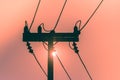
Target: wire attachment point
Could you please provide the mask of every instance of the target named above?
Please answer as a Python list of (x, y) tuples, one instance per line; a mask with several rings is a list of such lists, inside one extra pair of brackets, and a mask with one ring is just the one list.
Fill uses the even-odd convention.
[(82, 22), (81, 20), (78, 20), (75, 24), (76, 27), (79, 23), (79, 27), (78, 25), (79, 28), (79, 32), (80, 30), (80, 29)]

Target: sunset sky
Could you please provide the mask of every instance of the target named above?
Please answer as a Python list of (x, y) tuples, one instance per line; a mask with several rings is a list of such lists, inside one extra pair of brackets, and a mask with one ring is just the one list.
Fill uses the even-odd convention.
[[(103, 4), (101, 6), (94, 16), (81, 33), (79, 37), (80, 41), (77, 44), (79, 48), (81, 57), (82, 57), (93, 79), (94, 80), (120, 80), (120, 21), (120, 1), (118, 0), (104, 0)], [(33, 56), (28, 52), (27, 48), (26, 43), (22, 41), (22, 36), (25, 23), (25, 20), (27, 20), (29, 26), (32, 20), (38, 1), (39, 0), (0, 0), (0, 80), (47, 80), (46, 76), (43, 73), (41, 69), (40, 69)], [(92, 13), (100, 2), (100, 0), (68, 0), (62, 15), (59, 23), (56, 29), (56, 32), (73, 32), (73, 29), (75, 24), (77, 20), (81, 20), (83, 25), (87, 20)], [(64, 65), (73, 80), (90, 80), (77, 55), (69, 48), (69, 44), (60, 42), (56, 45), (55, 44), (55, 49), (57, 53)], [(41, 0), (41, 2), (35, 21), (31, 30), (31, 32), (37, 32), (37, 29), (39, 24), (43, 23), (45, 24), (45, 28), (49, 30), (53, 29), (53, 28), (61, 10), (65, 0)], [(38, 59), (45, 70), (47, 73), (47, 56), (48, 58), (47, 52), (44, 48), (41, 42), (31, 42), (32, 47)], [(67, 76), (63, 70), (57, 58), (58, 57), (54, 57), (54, 80), (69, 80)]]

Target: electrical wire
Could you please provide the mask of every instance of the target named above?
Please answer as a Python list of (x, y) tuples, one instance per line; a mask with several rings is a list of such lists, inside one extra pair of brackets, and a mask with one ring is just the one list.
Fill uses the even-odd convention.
[(76, 27), (79, 22), (79, 31), (81, 26), (82, 21), (80, 20), (78, 20), (75, 24)]
[[(78, 56), (80, 61), (82, 64), (88, 75), (91, 80), (93, 80), (89, 72), (90, 71), (88, 71), (86, 66), (79, 53), (77, 53)], [(71, 46), (69, 41), (69, 47), (73, 50), (74, 50)]]
[(62, 62), (56, 53), (56, 56), (60, 63), (62, 67), (67, 75), (69, 79), (70, 80), (72, 80), (69, 74), (62, 63)]
[(55, 42), (53, 45), (55, 46), (58, 42)]
[(65, 2), (61, 11), (56, 23), (54, 28), (52, 29), (55, 30), (57, 26), (61, 16), (64, 9), (67, 2), (67, 0), (65, 0)]
[[(48, 51), (48, 47), (47, 49), (45, 45), (49, 46), (48, 45), (47, 43), (43, 42), (43, 46), (46, 51)], [(52, 45), (55, 45), (59, 42), (56, 42)]]
[[(38, 9), (41, 2), (41, 0), (39, 0), (36, 10), (34, 14), (34, 16), (30, 26), (29, 31), (30, 31), (34, 22)], [(47, 78), (47, 74), (38, 60), (34, 52), (32, 54), (39, 66), (43, 72), (46, 76)]]
[(90, 79), (91, 80), (93, 80), (86, 66), (79, 53), (77, 54), (79, 58), (79, 59), (84, 67), (84, 68), (86, 71)]
[[(67, 2), (67, 0), (65, 0), (65, 2), (61, 11), (56, 23), (54, 28), (52, 29), (55, 30), (57, 26), (61, 16), (64, 9)], [(59, 42), (57, 42), (53, 45), (55, 45)]]
[[(59, 42), (56, 42), (52, 45), (55, 45)], [(45, 41), (44, 44), (48, 46), (48, 45)]]
[(32, 48), (30, 43), (28, 41), (26, 45), (27, 46), (29, 51), (33, 56), (41, 69), (46, 76), (47, 76), (46, 72), (45, 71), (38, 60)]
[(44, 28), (42, 29), (46, 32), (50, 32), (52, 30), (49, 30), (45, 29), (44, 24), (44, 23), (39, 24), (43, 26), (40, 26)]
[[(102, 0), (98, 6), (93, 13), (82, 27), (81, 30), (79, 25), (80, 32), (81, 31), (82, 31), (88, 23), (90, 20), (94, 15), (102, 3), (104, 1)], [(41, 0), (39, 0), (35, 13), (32, 21), (30, 26), (29, 31), (31, 30), (33, 24), (38, 10)], [(66, 0), (64, 4), (60, 14), (58, 18), (54, 28), (52, 29), (55, 30), (57, 26), (63, 11), (65, 6), (67, 2), (67, 0)], [(41, 68), (45, 75), (47, 76), (46, 72), (45, 71), (38, 60), (35, 54), (33, 52), (33, 55), (40, 68)], [(92, 80), (92, 78), (89, 73), (89, 72), (86, 67), (82, 59), (78, 53), (78, 56), (84, 67), (91, 80)], [(56, 55), (60, 63), (67, 75), (70, 80), (71, 80), (71, 78), (65, 68), (60, 59), (57, 55), (56, 53)], [(50, 31), (45, 29), (44, 27), (44, 23), (43, 25), (43, 29), (47, 32), (51, 32)], [(79, 21), (80, 23), (81, 26), (81, 21)], [(45, 46), (43, 42), (44, 48)], [(69, 44), (70, 44), (70, 43), (69, 42)]]
[(48, 50), (45, 45), (47, 45), (47, 46), (49, 45), (44, 42), (43, 43), (43, 48), (44, 46), (45, 50), (49, 51)]
[(70, 41), (69, 44), (70, 49), (74, 50), (71, 46)]
[(49, 45), (45, 42), (44, 43), (45, 45)]
[(47, 74), (38, 60), (35, 54), (34, 53), (32, 54), (39, 66), (43, 72), (46, 76), (47, 77), (48, 77)]
[(34, 22), (37, 12), (39, 8), (39, 6), (41, 2), (41, 0), (39, 0), (36, 10), (34, 14), (34, 16), (30, 26), (29, 31), (30, 31)]
[(95, 10), (92, 14), (88, 19), (85, 24), (84, 24), (80, 30), (81, 31), (85, 28), (88, 23), (94, 15), (98, 9), (101, 5), (104, 0), (101, 0), (101, 1)]
[[(104, 0), (101, 0), (101, 1), (97, 7), (92, 14), (88, 19), (84, 25), (83, 25), (81, 29), (80, 29), (80, 25), (79, 27), (80, 31), (82, 31), (86, 26), (91, 19), (94, 15), (98, 9), (101, 5), (103, 1)], [(88, 71), (86, 66), (79, 53), (77, 53), (77, 54), (79, 58), (79, 59), (84, 67), (84, 68), (86, 71), (90, 79), (93, 80), (89, 72), (90, 71)], [(69, 45), (72, 50), (73, 50), (70, 45), (70, 42)], [(76, 23), (78, 23), (77, 21)], [(80, 20), (80, 22), (81, 22), (81, 21)]]

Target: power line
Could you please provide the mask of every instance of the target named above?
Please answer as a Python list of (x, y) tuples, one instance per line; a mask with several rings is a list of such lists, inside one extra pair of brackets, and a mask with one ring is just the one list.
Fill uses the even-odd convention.
[(57, 26), (61, 16), (64, 9), (67, 2), (67, 0), (65, 0), (65, 2), (61, 11), (56, 23), (54, 28), (52, 29), (55, 30)]
[(67, 75), (69, 79), (70, 80), (72, 80), (69, 74), (62, 63), (62, 62), (56, 53), (56, 56), (60, 63), (63, 69)]
[(47, 77), (48, 77), (47, 74), (41, 65), (37, 58), (35, 54), (33, 52), (33, 56), (41, 69), (46, 76)]
[[(78, 37), (80, 33), (80, 31), (82, 31), (85, 27), (96, 12), (102, 3), (104, 1), (102, 0), (98, 6), (92, 14), (88, 19), (84, 25), (83, 25), (81, 29), (80, 30), (81, 24), (81, 20), (78, 20), (75, 25), (74, 32), (72, 33), (56, 33), (54, 32), (58, 24), (60, 19), (65, 6), (67, 2), (67, 0), (65, 2), (58, 18), (54, 28), (52, 29), (54, 30), (47, 30), (44, 28), (44, 24), (42, 23), (44, 31), (49, 32), (51, 33), (42, 33), (42, 35), (31, 33), (29, 32), (33, 24), (38, 10), (41, 0), (39, 0), (34, 16), (29, 29), (28, 31), (27, 21), (26, 24), (26, 25), (24, 29), (23, 40), (23, 41), (27, 42), (27, 44), (30, 54), (31, 52), (39, 66), (47, 77), (48, 77), (48, 80), (53, 80), (53, 58), (51, 58), (51, 54), (50, 56), (51, 52), (50, 49), (53, 48), (54, 45), (56, 44), (57, 44), (58, 41), (65, 42), (70, 42), (72, 41), (73, 42), (74, 50), (77, 54), (85, 69), (87, 73), (91, 80), (92, 80), (92, 78), (89, 73), (89, 72), (86, 67), (85, 64), (79, 54), (79, 50), (77, 48), (79, 47), (77, 47), (75, 42), (79, 41)], [(39, 41), (43, 42), (44, 49), (45, 47), (47, 51), (47, 49), (45, 45), (49, 46), (48, 47), (48, 54), (49, 52), (48, 59), (48, 76), (38, 60), (32, 49), (32, 47), (31, 47), (29, 42), (27, 41)], [(71, 78), (67, 71), (66, 70), (59, 57), (56, 55), (62, 67), (70, 80), (71, 80)], [(76, 25), (77, 25), (78, 22), (80, 22), (79, 26), (79, 30), (78, 30)], [(73, 50), (70, 44), (70, 43), (69, 44), (70, 48)], [(48, 43), (47, 45), (44, 41), (47, 41)], [(54, 44), (53, 45), (54, 41), (56, 41), (56, 43)], [(48, 38), (48, 39), (46, 38), (47, 36)]]
[(44, 42), (43, 43), (43, 48), (44, 46), (45, 50), (49, 51), (48, 50), (45, 45), (47, 45), (47, 46), (49, 45)]
[(59, 42), (55, 42), (54, 45), (55, 45)]
[(47, 76), (46, 72), (45, 71), (40, 63), (37, 58), (32, 48), (30, 43), (28, 41), (26, 45), (27, 46), (29, 51), (33, 56), (41, 69), (46, 76)]
[(79, 31), (81, 26), (82, 21), (80, 20), (78, 20), (75, 24), (76, 27), (79, 22)]
[(44, 28), (42, 29), (46, 32), (50, 32), (52, 30), (49, 30), (45, 29), (44, 24), (45, 23), (41, 23), (40, 26)]
[[(48, 45), (48, 44), (44, 42), (43, 43), (43, 47), (46, 48), (44, 49), (48, 51), (48, 49), (45, 45), (49, 46)], [(55, 45), (59, 42), (56, 42), (52, 45)]]
[(39, 6), (41, 2), (41, 0), (39, 0), (36, 10), (34, 14), (34, 16), (30, 26), (29, 31), (30, 31), (34, 22), (37, 12), (39, 8)]
[[(84, 29), (90, 20), (94, 15), (98, 9), (101, 5), (103, 1), (104, 0), (101, 0), (101, 1), (95, 10), (92, 14), (88, 19), (84, 25), (83, 25), (81, 29), (80, 29), (81, 21), (80, 22), (79, 28), (80, 30), (81, 31)], [(84, 68), (86, 71), (90, 79), (93, 80), (88, 70), (87, 69), (87, 68), (81, 57), (79, 53), (77, 53), (77, 54), (79, 58), (79, 59), (84, 67)], [(71, 48), (73, 51), (73, 47), (72, 49), (69, 42), (70, 49)], [(76, 21), (76, 23), (77, 23), (77, 22)]]
[(79, 59), (84, 67), (84, 68), (86, 71), (90, 79), (91, 80), (93, 80), (86, 66), (79, 53), (77, 54), (79, 58)]
[[(47, 78), (47, 75), (45, 71), (38, 60), (35, 54), (32, 49), (29, 48), (28, 48), (32, 54), (39, 66), (43, 72), (46, 76)], [(37, 12), (39, 8), (39, 6), (41, 2), (41, 0), (39, 0), (36, 10), (34, 14), (34, 16), (31, 23), (29, 30), (30, 31), (34, 22)], [(33, 48), (29, 45), (27, 45), (27, 46)], [(27, 43), (28, 43), (28, 42), (27, 41)], [(29, 44), (30, 44), (30, 43), (29, 42)], [(31, 51), (32, 50), (32, 53)]]
[(74, 50), (71, 45), (69, 41), (69, 45), (70, 49)]
[(81, 57), (79, 53), (79, 50), (77, 50), (77, 45), (74, 41), (73, 44), (74, 48), (71, 47), (70, 43), (69, 41), (69, 46), (73, 51), (74, 49), (75, 53), (77, 53), (78, 56), (80, 61), (82, 64), (88, 75), (91, 80), (92, 80), (92, 78), (88, 70), (87, 69), (87, 68)]
[(85, 28), (88, 23), (94, 15), (98, 9), (101, 5), (103, 1), (104, 0), (101, 0), (101, 1), (95, 10), (92, 14), (88, 19), (85, 24), (84, 24), (80, 30), (81, 31)]
[[(29, 30), (30, 31), (34, 22), (38, 9), (41, 2), (41, 0), (39, 0), (36, 10), (34, 14), (33, 20), (32, 20)], [(43, 72), (46, 76), (47, 78), (47, 75), (45, 71), (38, 60), (34, 52), (32, 54), (39, 66)], [(29, 42), (29, 44), (30, 44), (30, 43)], [(31, 48), (32, 48), (32, 47), (31, 46)], [(33, 51), (33, 50), (32, 49), (32, 51)]]

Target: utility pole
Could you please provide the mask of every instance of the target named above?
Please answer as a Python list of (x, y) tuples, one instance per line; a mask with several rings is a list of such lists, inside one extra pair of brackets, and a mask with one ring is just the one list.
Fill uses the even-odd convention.
[(53, 65), (53, 58), (52, 54), (53, 50), (53, 41), (52, 36), (48, 42), (48, 80), (53, 80), (54, 78), (53, 74), (54, 74), (53, 68), (54, 70)]
[[(29, 29), (28, 28), (27, 23), (25, 27), (24, 26), (23, 41), (28, 43), (27, 45), (30, 52), (33, 53), (33, 49), (32, 51), (30, 44), (27, 42), (48, 42), (48, 73), (47, 77), (48, 75), (48, 80), (54, 80), (54, 73), (53, 58), (52, 53), (54, 50), (53, 48), (54, 44), (52, 43), (57, 42), (73, 42), (74, 50), (77, 54), (78, 54), (79, 51), (77, 49), (75, 42), (78, 42), (79, 41), (79, 37), (80, 33), (85, 27), (96, 12), (102, 3), (104, 1), (102, 0), (101, 1), (95, 10), (92, 14), (88, 19), (84, 25), (83, 25), (81, 29), (80, 30), (80, 26), (78, 31), (78, 29), (76, 25), (75, 24), (74, 31), (71, 33), (57, 33), (54, 31), (55, 29), (56, 28), (61, 16), (67, 1), (68, 0), (65, 0), (65, 2), (62, 9), (57, 21), (53, 30), (52, 30), (48, 33), (42, 33), (42, 28), (40, 25), (38, 28), (38, 32), (36, 33), (31, 33), (30, 30), (34, 21), (36, 14), (37, 13), (40, 2), (40, 0), (39, 0), (38, 5), (35, 12), (32, 22)], [(84, 67), (86, 70), (91, 80), (92, 80), (92, 78), (89, 73), (84, 63), (79, 55), (77, 56), (79, 56), (80, 61), (81, 61), (84, 66)], [(81, 20), (79, 20), (80, 22), (81, 24)]]
[(75, 25), (74, 30), (72, 33), (55, 33), (55, 31), (53, 30), (49, 33), (42, 33), (42, 27), (39, 26), (38, 29), (38, 33), (32, 33), (28, 30), (27, 26), (25, 26), (23, 36), (23, 41), (26, 42), (48, 42), (48, 80), (54, 80), (54, 73), (53, 58), (52, 54), (53, 50), (53, 45), (54, 47), (53, 42), (78, 42), (79, 40), (80, 29), (79, 31), (78, 29)]

